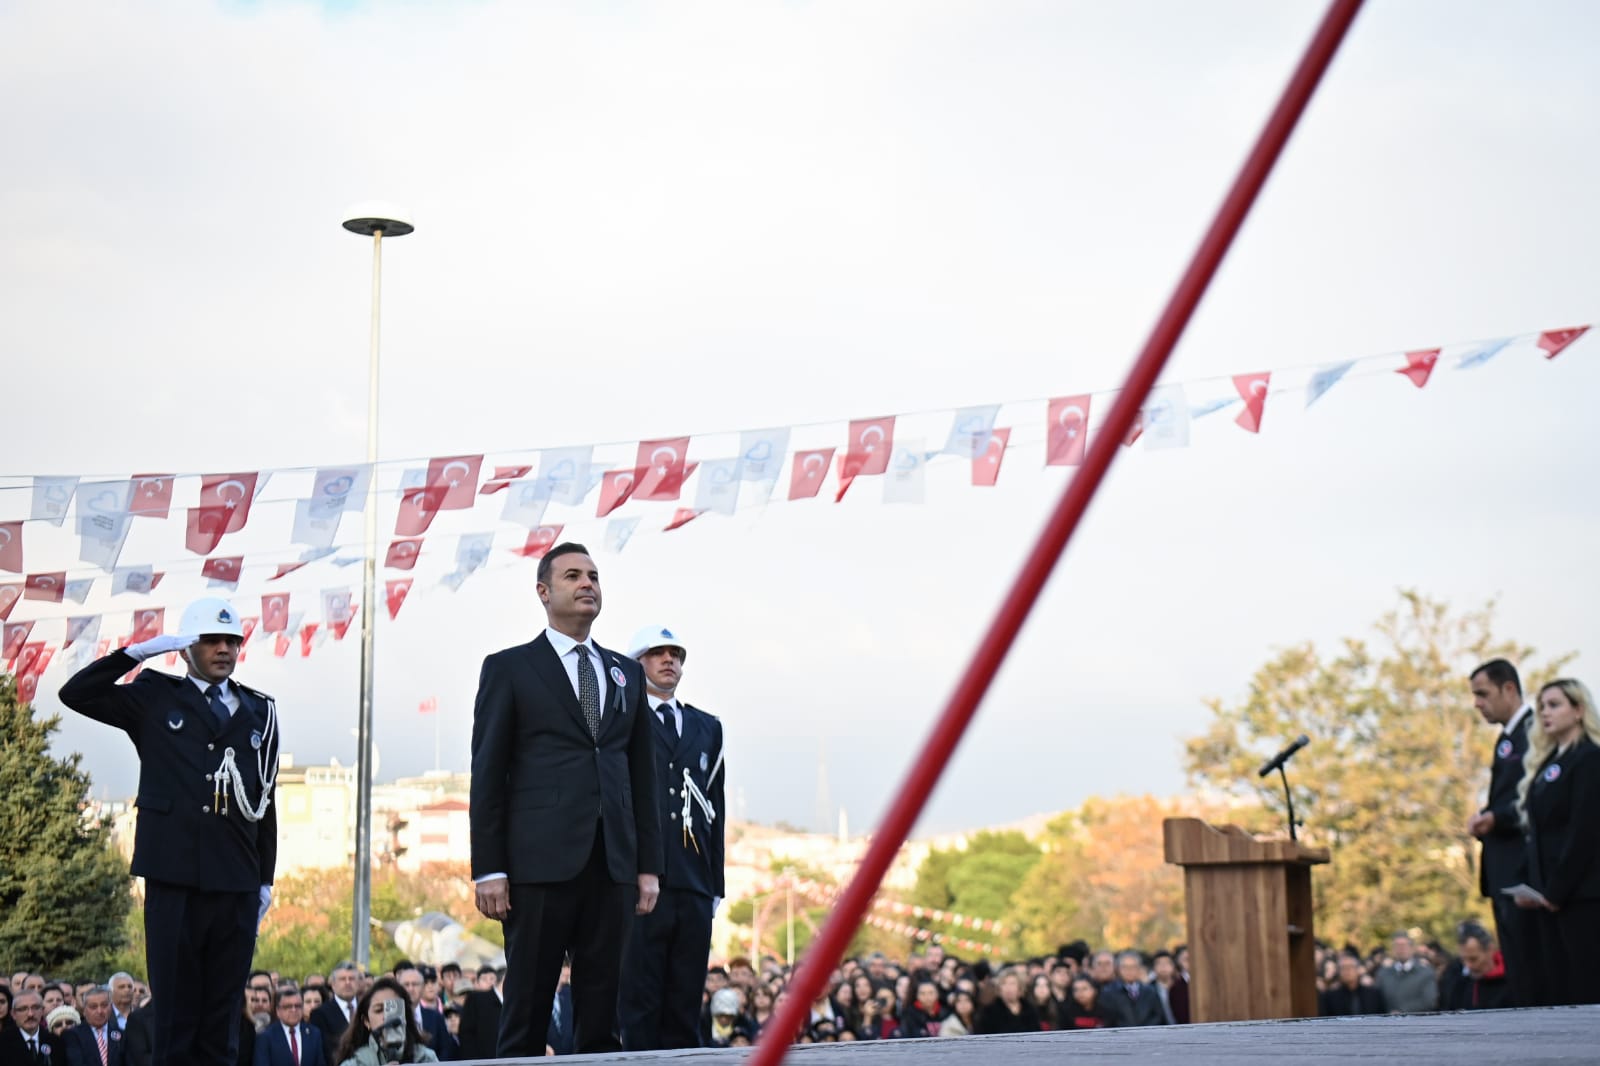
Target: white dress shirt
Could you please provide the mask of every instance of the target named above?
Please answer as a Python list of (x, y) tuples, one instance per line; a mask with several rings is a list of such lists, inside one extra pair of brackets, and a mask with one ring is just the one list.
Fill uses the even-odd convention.
[(664, 700), (652, 694), (648, 694), (647, 699), (651, 709), (665, 724), (665, 715), (671, 715), (676, 733), (681, 738), (683, 734), (683, 716), (681, 708), (673, 700)]
[(1508, 722), (1503, 729), (1502, 735), (1508, 738), (1513, 736), (1525, 716), (1531, 713), (1533, 709), (1531, 703), (1524, 703)]
[[(578, 657), (575, 651), (579, 641), (552, 628), (546, 628), (544, 634), (559, 658), (571, 684), (575, 696), (579, 696)], [(607, 706), (609, 672), (591, 638), (582, 642), (587, 649), (598, 683), (599, 700), (602, 720)]]
[[(220, 693), (220, 698), (231, 716), (238, 711), (240, 704), (239, 696), (231, 683), (226, 679), (221, 682), (216, 683)], [(206, 689), (210, 687), (213, 683), (190, 674), (188, 679), (194, 683), (204, 697)]]

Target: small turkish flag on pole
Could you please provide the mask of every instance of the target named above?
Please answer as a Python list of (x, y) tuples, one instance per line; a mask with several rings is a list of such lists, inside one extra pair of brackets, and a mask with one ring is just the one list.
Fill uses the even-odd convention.
[(430, 460), (427, 476), (427, 486), (444, 490), (437, 506), (436, 510), (468, 509), (473, 506), (483, 455), (461, 456), (437, 458)]
[(188, 508), (186, 528), (186, 547), (192, 552), (204, 556), (215, 550), (228, 529), (231, 512), (221, 507)]
[(835, 449), (831, 448), (797, 452), (793, 457), (791, 479), (788, 500), (816, 497), (833, 460)]
[(30, 574), (25, 581), (25, 598), (55, 603), (62, 603), (65, 587), (65, 572)]
[(1589, 329), (1588, 325), (1574, 328), (1545, 331), (1540, 334), (1538, 340), (1538, 347), (1547, 352), (1546, 359), (1553, 359), (1584, 334)]
[(690, 440), (689, 436), (669, 439), (644, 441), (639, 444), (637, 452), (635, 478), (637, 485), (633, 492), (641, 501), (669, 501), (678, 499), (686, 476), (686, 455)]
[(134, 474), (133, 479), (133, 490), (129, 503), (130, 515), (164, 519), (168, 517), (172, 500), (174, 477), (169, 474)]
[(971, 480), (972, 486), (991, 487), (996, 485), (1001, 465), (1009, 441), (1010, 427), (993, 429), (990, 433), (987, 441), (971, 461), (972, 470)]
[(161, 635), (164, 629), (164, 608), (155, 608), (137, 611), (134, 615), (134, 628), (129, 640), (130, 644), (139, 643)]
[(1251, 374), (1235, 375), (1232, 380), (1244, 403), (1244, 410), (1234, 419), (1240, 427), (1251, 433), (1259, 433), (1262, 418), (1270, 380), (1270, 371)]
[(236, 532), (244, 528), (247, 522), (259, 473), (237, 473), (232, 474), (209, 475), (202, 478), (199, 509), (221, 508), (227, 517), (225, 532)]
[(413, 584), (414, 579), (406, 578), (386, 581), (386, 604), (391, 620), (396, 618)]
[(263, 631), (269, 633), (282, 633), (287, 630), (290, 593), (276, 593), (262, 596), (262, 605), (261, 614)]
[(426, 533), (434, 517), (440, 509), (447, 491), (446, 486), (425, 486), (407, 490), (403, 493), (396, 521), (395, 532), (396, 537), (419, 537)]
[(1081, 465), (1085, 453), (1091, 396), (1084, 394), (1052, 399), (1048, 407), (1046, 465)]
[(387, 551), (385, 561), (386, 568), (400, 569), (408, 571), (414, 568), (423, 542), (421, 537), (413, 539), (398, 539), (393, 541)]
[(542, 558), (557, 541), (564, 527), (564, 525), (541, 525), (530, 531), (524, 546), (519, 549), (514, 549), (515, 553), (525, 558), (537, 559)]
[(597, 509), (597, 517), (605, 517), (625, 502), (633, 493), (636, 483), (636, 471), (632, 469), (606, 471), (602, 476)]
[(1440, 348), (1406, 352), (1407, 366), (1395, 372), (1406, 377), (1419, 389), (1426, 385), (1438, 360), (1441, 349)]
[(20, 574), (24, 568), (22, 530), (22, 521), (0, 523), (0, 569)]

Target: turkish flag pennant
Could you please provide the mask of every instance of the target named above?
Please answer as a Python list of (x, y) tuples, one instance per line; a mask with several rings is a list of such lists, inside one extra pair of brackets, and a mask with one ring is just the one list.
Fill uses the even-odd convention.
[(479, 490), (479, 495), (492, 495), (506, 489), (511, 484), (511, 480), (486, 480)]
[(498, 481), (506, 481), (524, 478), (532, 469), (531, 464), (522, 466), (495, 466), (492, 477)]
[(443, 490), (436, 510), (470, 509), (474, 502), (483, 455), (472, 456), (456, 456), (431, 459), (427, 474), (427, 486)]
[(150, 580), (149, 590), (154, 591), (165, 577), (165, 572), (161, 571), (156, 571), (152, 573)]
[(1142, 436), (1144, 429), (1144, 413), (1142, 409), (1136, 415), (1122, 443), (1124, 447), (1132, 447)]
[(386, 582), (386, 604), (391, 621), (396, 618), (413, 584), (413, 578), (390, 580)]
[(396, 520), (395, 533), (396, 537), (419, 537), (427, 532), (435, 515), (440, 510), (448, 489), (443, 486), (425, 486), (407, 490), (403, 493)]
[(168, 652), (163, 657), (164, 664), (169, 667), (176, 667), (178, 662), (178, 657), (176, 652)]
[(31, 704), (36, 697), (38, 685), (38, 678), (31, 675), (20, 677), (16, 684), (17, 700), (24, 705)]
[(199, 508), (203, 510), (220, 507), (227, 514), (226, 532), (236, 532), (244, 528), (248, 519), (259, 473), (236, 473), (230, 474), (209, 475), (202, 478)]
[(16, 573), (22, 573), (24, 568), (23, 554), (22, 521), (0, 523), (0, 569)]
[(262, 596), (261, 618), (263, 633), (283, 633), (287, 630), (290, 593), (276, 593)]
[(40, 650), (31, 672), (36, 678), (42, 676), (47, 669), (52, 660), (56, 650), (54, 645), (47, 645), (42, 642), (39, 644)]
[(1441, 349), (1436, 348), (1405, 353), (1407, 361), (1407, 366), (1395, 372), (1406, 377), (1419, 389), (1426, 385), (1438, 360)]
[(62, 603), (67, 578), (64, 572), (27, 575), (24, 596), (28, 599), (56, 603)]
[(1085, 454), (1091, 397), (1087, 394), (1052, 399), (1048, 406), (1047, 442), (1046, 465), (1059, 465), (1072, 466), (1081, 465)]
[(833, 460), (835, 449), (831, 448), (796, 452), (792, 461), (791, 483), (787, 499), (792, 500), (816, 497)]
[(857, 476), (883, 474), (887, 470), (893, 445), (895, 417), (890, 417), (852, 421), (849, 425), (849, 446), (841, 466), (841, 478), (847, 482)]
[(16, 659), (20, 654), (34, 626), (33, 621), (6, 624), (0, 634), (0, 658), (8, 661)]
[(312, 642), (319, 627), (319, 623), (308, 623), (303, 625), (299, 633), (301, 657), (305, 658), (310, 656), (312, 649)]
[(161, 635), (164, 629), (164, 608), (152, 608), (134, 612), (134, 628), (129, 638), (129, 644), (139, 643)]
[(111, 643), (110, 639), (103, 639), (98, 642), (95, 659), (103, 658), (107, 655), (110, 649)]
[(24, 589), (22, 584), (0, 585), (0, 622), (8, 619), (14, 608), (17, 601), (23, 598)]
[(674, 513), (669, 523), (665, 526), (663, 531), (670, 531), (680, 528), (697, 517), (704, 512), (689, 508), (677, 508)]
[(628, 500), (636, 487), (636, 471), (632, 469), (607, 471), (602, 476), (597, 509), (597, 517), (605, 517)]
[(971, 461), (972, 470), (971, 480), (972, 486), (985, 487), (992, 487), (996, 485), (1001, 465), (1009, 441), (1010, 427), (991, 429), (987, 442), (980, 451)]
[(1574, 328), (1545, 331), (1540, 334), (1538, 340), (1538, 347), (1545, 351), (1547, 359), (1553, 359), (1588, 331), (1588, 325)]
[(1236, 375), (1232, 379), (1236, 389), (1244, 401), (1244, 409), (1234, 420), (1240, 427), (1251, 433), (1259, 433), (1271, 376), (1270, 371), (1250, 374)]
[(201, 575), (212, 580), (235, 584), (239, 582), (242, 570), (243, 556), (207, 559), (201, 570)]
[(408, 571), (414, 569), (423, 541), (421, 537), (413, 539), (399, 539), (392, 541), (386, 553), (385, 564), (387, 568), (399, 569)]
[(678, 500), (687, 475), (686, 456), (690, 437), (642, 441), (637, 448), (634, 496), (643, 501), (663, 501)]
[(360, 604), (352, 604), (346, 618), (342, 621), (329, 623), (329, 630), (333, 635), (335, 641), (342, 641), (346, 633), (355, 620), (359, 617)]
[(524, 558), (537, 559), (542, 558), (557, 541), (565, 526), (559, 525), (542, 525), (530, 531), (524, 547), (512, 550)]
[(286, 657), (291, 645), (291, 641), (288, 635), (280, 632), (275, 635), (273, 653), (275, 657), (282, 658)]
[(283, 563), (278, 565), (274, 574), (268, 581), (275, 581), (307, 565), (307, 562), (296, 562), (292, 563)]
[(215, 550), (228, 529), (231, 514), (227, 509), (219, 507), (188, 508), (186, 528), (186, 547), (192, 552), (205, 556)]
[(129, 515), (164, 519), (168, 517), (172, 501), (174, 478), (171, 474), (134, 474), (133, 479), (133, 491), (129, 504)]
[(260, 621), (259, 617), (250, 616), (241, 619), (242, 634), (241, 639), (241, 648), (247, 645), (258, 626)]

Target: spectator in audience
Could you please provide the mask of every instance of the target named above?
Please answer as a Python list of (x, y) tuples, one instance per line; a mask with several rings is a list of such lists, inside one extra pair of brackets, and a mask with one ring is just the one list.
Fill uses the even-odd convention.
[(1089, 975), (1097, 987), (1102, 989), (1116, 980), (1116, 956), (1110, 951), (1103, 950), (1095, 952), (1091, 957)]
[(1464, 923), (1458, 934), (1459, 962), (1446, 968), (1441, 988), (1440, 1005), (1445, 1010), (1497, 1009), (1512, 1006), (1512, 991), (1502, 953), (1496, 949), (1494, 937), (1485, 929), (1473, 923)]
[(1363, 983), (1364, 968), (1360, 956), (1352, 952), (1344, 952), (1337, 958), (1338, 982), (1319, 996), (1319, 1015), (1324, 1016), (1382, 1014), (1388, 1011), (1382, 992), (1376, 987)]
[(122, 1034), (111, 1020), (111, 1002), (109, 989), (95, 988), (83, 996), (82, 1018), (62, 1039), (63, 1054), (55, 1060), (68, 1066), (124, 1066), (124, 1041)]
[(297, 987), (289, 983), (278, 988), (274, 1001), (275, 1023), (268, 1025), (257, 1037), (253, 1060), (255, 1066), (300, 1066), (326, 1061), (327, 1053), (323, 1047), (321, 1031), (305, 1021), (303, 996)]
[[(703, 1038), (704, 1046), (717, 1048), (734, 1046), (735, 1037), (742, 1035), (748, 1040), (753, 1031), (748, 1021), (742, 1014), (739, 991), (731, 986), (719, 989), (712, 997), (709, 1009), (708, 1022)], [(813, 1007), (813, 1026), (818, 1018)], [(825, 1020), (832, 1022), (831, 1013)]]
[(1137, 951), (1125, 950), (1116, 957), (1117, 981), (1101, 986), (1099, 1002), (1116, 1027), (1137, 1027), (1166, 1024), (1160, 993), (1145, 982), (1145, 970), (1142, 957)]
[(478, 975), (489, 974), (490, 980), (489, 988), (477, 988), (466, 994), (460, 1005), (461, 1020), (458, 1032), (461, 1057), (465, 1059), (484, 1059), (496, 1057), (500, 1010), (503, 1002), (496, 971), (487, 968)]
[(329, 977), (329, 996), (318, 1008), (305, 1010), (307, 1020), (320, 1031), (328, 1066), (339, 1066), (333, 1057), (339, 1046), (340, 1039), (356, 1014), (360, 995), (360, 973), (352, 961), (344, 961), (335, 966)]
[(126, 1026), (122, 1031), (124, 1054), (124, 1066), (152, 1066), (154, 1038), (154, 1012), (150, 1004), (150, 996), (144, 996), (126, 1019)]
[(997, 997), (983, 1009), (979, 1017), (979, 1032), (984, 1034), (1040, 1032), (1037, 1014), (1023, 993), (1022, 977), (1014, 967), (1002, 972), (996, 981)]
[(1062, 1029), (1089, 1029), (1110, 1027), (1116, 1023), (1099, 1002), (1100, 991), (1092, 979), (1081, 973), (1073, 979), (1069, 988), (1069, 1001), (1064, 1006), (1064, 1011), (1059, 1015)]
[(966, 988), (957, 988), (950, 993), (948, 1013), (940, 1029), (940, 1037), (955, 1037), (971, 1035), (977, 1031), (978, 1024), (976, 1003), (972, 992)]
[(917, 983), (913, 1002), (904, 1008), (901, 1014), (898, 1036), (905, 1038), (919, 1038), (938, 1037), (947, 1018), (947, 1012), (943, 1005), (937, 983), (929, 975)]
[(114, 1022), (120, 1030), (125, 1030), (128, 1016), (133, 1011), (135, 1002), (135, 981), (129, 973), (119, 971), (111, 976), (106, 983), (110, 993)]
[(1410, 935), (1403, 931), (1395, 934), (1392, 940), (1392, 960), (1390, 964), (1379, 969), (1375, 976), (1376, 985), (1382, 993), (1390, 1013), (1416, 1013), (1434, 1011), (1438, 1005), (1438, 988), (1435, 971), (1417, 956), (1416, 945)]
[(0, 1062), (23, 1064), (29, 1066), (50, 1061), (50, 1034), (45, 1026), (41, 994), (29, 989), (25, 979), (22, 991), (14, 993), (11, 1004), (11, 1016), (16, 1026), (0, 1033)]
[[(372, 987), (360, 997), (355, 1016), (341, 1038), (335, 1057), (338, 1066), (381, 1066), (393, 1062), (407, 1063), (436, 1062), (438, 1057), (423, 1041), (405, 990), (393, 977), (384, 976), (374, 980)], [(387, 1004), (395, 1001), (402, 1005), (397, 1017), (403, 1024), (403, 1039), (399, 1042), (398, 1053), (391, 1052), (381, 1043), (378, 1035), (385, 1025)]]
[(0, 982), (0, 1037), (9, 1030), (15, 1028), (15, 1024), (10, 1015), (12, 995), (10, 987)]
[(1179, 971), (1175, 958), (1170, 952), (1158, 951), (1152, 960), (1153, 978), (1152, 983), (1161, 999), (1164, 1015), (1168, 1024), (1186, 1024), (1190, 1021), (1187, 976)]
[(308, 1024), (312, 1014), (325, 1002), (324, 993), (325, 986), (320, 984), (302, 985), (302, 996), (303, 1008)]
[(395, 979), (405, 991), (418, 1029), (425, 1034), (426, 1041), (440, 1061), (448, 1061), (454, 1058), (454, 1038), (450, 1036), (441, 1012), (421, 1004), (427, 983), (421, 971), (414, 965), (402, 964), (393, 975)]
[(1055, 998), (1051, 986), (1050, 977), (1045, 973), (1041, 972), (1033, 977), (1031, 984), (1031, 1002), (1038, 1017), (1041, 1030), (1048, 1031), (1060, 1028)]

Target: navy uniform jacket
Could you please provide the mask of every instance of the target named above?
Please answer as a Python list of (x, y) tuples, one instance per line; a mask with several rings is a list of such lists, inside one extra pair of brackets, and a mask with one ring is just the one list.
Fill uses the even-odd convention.
[[(268, 697), (232, 681), (240, 702), (227, 727), (220, 730), (200, 689), (190, 680), (145, 669), (131, 685), (115, 684), (138, 664), (128, 653), (119, 650), (85, 667), (60, 689), (61, 701), (76, 712), (127, 732), (139, 754), (138, 818), (131, 874), (201, 891), (256, 891), (273, 882), (277, 848), (276, 804), (270, 804), (260, 822), (247, 820), (237, 797), (228, 802), (226, 814), (217, 810), (215, 775), (226, 749), (231, 747), (251, 805), (260, 804), (262, 786), (257, 758), (268, 734)], [(274, 738), (265, 763), (269, 775), (276, 773), (277, 745)]]
[(632, 884), (640, 873), (661, 873), (661, 834), (652, 734), (642, 667), (637, 662), (595, 645), (601, 660), (595, 667), (609, 676), (598, 741), (591, 735), (572, 685), (549, 639), (542, 633), (531, 642), (489, 655), (483, 663), (474, 713), (470, 799), (471, 876), (505, 873), (512, 883), (556, 883), (575, 879), (588, 861), (602, 818), (608, 872), (615, 883)]
[(1490, 784), (1486, 804), (1482, 811), (1494, 814), (1495, 828), (1482, 839), (1480, 867), (1480, 892), (1484, 897), (1501, 898), (1500, 890), (1522, 882), (1524, 875), (1524, 849), (1520, 816), (1517, 806), (1518, 787), (1524, 773), (1523, 758), (1527, 750), (1529, 729), (1534, 711), (1524, 715), (1511, 734), (1498, 736), (1491, 764)]
[(1547, 759), (1531, 783), (1526, 801), (1529, 822), (1528, 851), (1529, 882), (1557, 907), (1576, 900), (1600, 900), (1600, 796), (1600, 750), (1586, 737), (1582, 737), (1565, 752)]
[[(680, 701), (683, 726), (682, 736), (674, 740), (672, 724), (664, 724), (653, 709), (649, 714), (656, 731), (657, 775), (665, 791), (661, 801), (663, 848), (666, 857), (660, 887), (720, 898), (725, 896), (724, 867), (725, 828), (727, 815), (724, 799), (725, 768), (722, 764), (723, 732), (719, 718)], [(710, 822), (698, 802), (691, 798), (688, 805), (694, 842), (684, 834), (684, 769), (715, 811), (715, 822)]]

